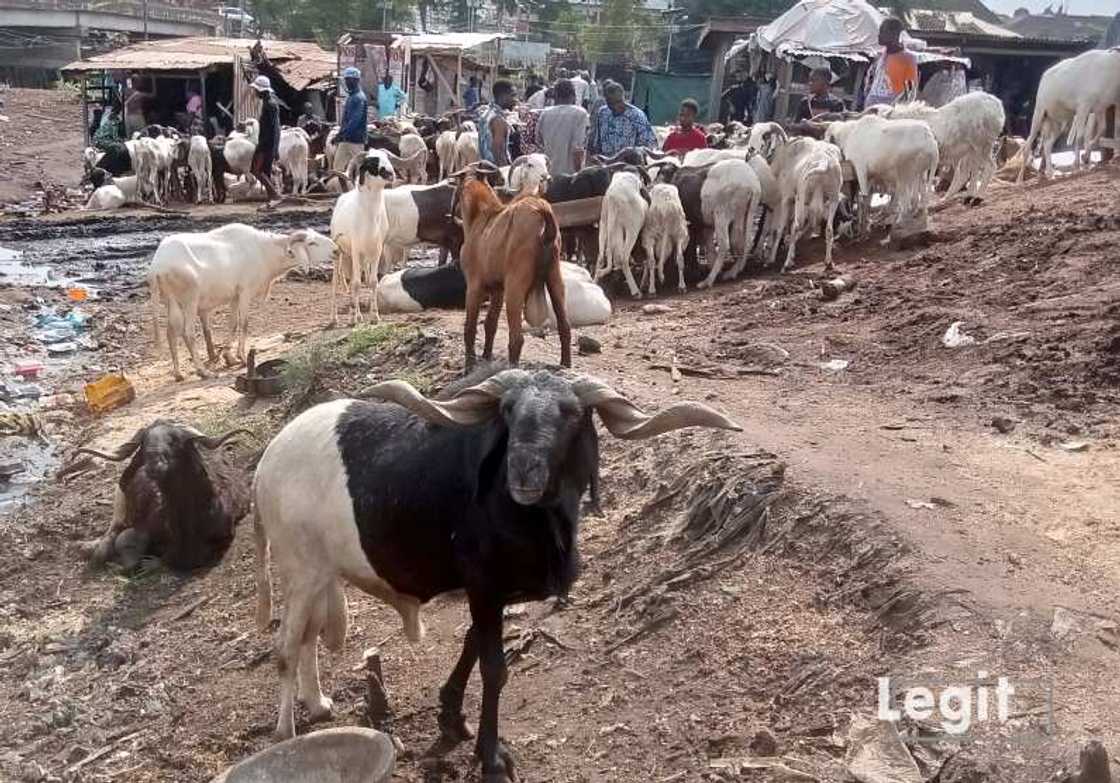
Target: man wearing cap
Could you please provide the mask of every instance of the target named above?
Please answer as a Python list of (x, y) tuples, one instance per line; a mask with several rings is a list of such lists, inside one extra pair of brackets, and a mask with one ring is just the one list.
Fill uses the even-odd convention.
[(348, 67), (342, 73), (349, 96), (344, 106), (339, 131), (336, 138), (336, 150), (332, 167), (334, 171), (346, 171), (352, 159), (364, 152), (367, 138), (367, 124), (368, 100), (361, 86), (360, 71), (355, 67)]
[(251, 85), (261, 101), (261, 110), (259, 118), (259, 134), (256, 148), (252, 161), (250, 171), (261, 183), (267, 192), (270, 206), (280, 199), (280, 195), (271, 180), (273, 166), (278, 156), (280, 136), (280, 126), (279, 107), (268, 76), (258, 75)]

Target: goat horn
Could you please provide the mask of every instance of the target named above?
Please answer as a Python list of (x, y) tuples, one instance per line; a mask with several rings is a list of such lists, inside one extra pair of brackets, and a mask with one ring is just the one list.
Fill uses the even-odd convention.
[(112, 461), (122, 461), (133, 453), (140, 446), (147, 429), (146, 427), (137, 431), (130, 440), (120, 446), (116, 451), (111, 454), (94, 449), (86, 447), (79, 448), (75, 454), (88, 454)]
[(398, 404), (429, 422), (447, 426), (469, 426), (482, 423), (492, 418), (497, 408), (496, 403), (513, 383), (527, 375), (524, 371), (506, 370), (458, 393), (450, 400), (431, 400), (405, 381), (393, 380), (379, 383), (362, 393), (361, 397), (372, 397)]
[(701, 403), (693, 402), (680, 402), (652, 415), (647, 414), (617, 392), (599, 380), (588, 378), (578, 378), (572, 385), (573, 390), (584, 405), (596, 408), (606, 428), (616, 437), (628, 440), (647, 438), (677, 429), (696, 426), (741, 431), (742, 427), (713, 409)]
[(254, 434), (251, 431), (243, 428), (239, 428), (230, 431), (220, 436), (209, 437), (202, 435), (197, 436), (192, 440), (196, 443), (212, 450), (220, 447), (229, 440), (239, 435), (243, 434), (251, 436)]

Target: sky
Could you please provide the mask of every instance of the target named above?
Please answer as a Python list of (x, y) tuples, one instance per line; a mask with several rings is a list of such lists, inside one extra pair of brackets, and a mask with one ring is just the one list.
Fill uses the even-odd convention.
[[(1064, 0), (1066, 4), (1068, 13), (1080, 15), (1113, 15), (1120, 11), (1120, 0)], [(985, 5), (998, 13), (1012, 14), (1018, 7), (1024, 7), (1033, 13), (1039, 13), (1049, 5), (1056, 5), (1063, 0), (985, 0)]]

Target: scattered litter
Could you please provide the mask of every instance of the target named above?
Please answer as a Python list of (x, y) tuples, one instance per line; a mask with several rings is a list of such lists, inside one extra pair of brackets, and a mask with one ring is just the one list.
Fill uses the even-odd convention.
[(1089, 450), (1089, 443), (1085, 441), (1069, 441), (1058, 444), (1060, 448), (1068, 452), (1084, 452)]
[(662, 304), (654, 304), (647, 304), (642, 307), (642, 313), (646, 315), (653, 315), (667, 313), (671, 312), (672, 310), (671, 306)]
[(23, 399), (37, 399), (42, 396), (43, 392), (42, 388), (36, 384), (10, 384), (0, 383), (0, 400), (7, 402)]
[(1016, 422), (1008, 417), (1000, 416), (995, 416), (991, 422), (991, 426), (997, 430), (1000, 434), (1009, 434), (1016, 428)]
[(78, 302), (85, 301), (89, 298), (89, 290), (83, 287), (72, 287), (67, 290), (67, 295), (70, 301)]
[(926, 509), (931, 510), (937, 508), (933, 502), (910, 499), (906, 499), (906, 505), (914, 509)]
[(46, 347), (49, 356), (61, 356), (73, 353), (78, 350), (78, 344), (72, 341), (50, 343)]
[(862, 783), (922, 783), (923, 778), (916, 763), (899, 736), (896, 726), (892, 722), (876, 720), (866, 716), (854, 715), (848, 735), (849, 749), (845, 762), (850, 775)]
[(108, 374), (84, 386), (84, 391), (87, 404), (93, 413), (102, 414), (131, 402), (135, 399), (135, 389), (125, 376), (121, 374)]
[(843, 359), (833, 359), (818, 364), (819, 368), (828, 371), (842, 371), (850, 366), (850, 361)]
[(43, 363), (33, 360), (18, 361), (14, 366), (14, 372), (26, 380), (35, 379), (44, 368)]
[(856, 285), (856, 281), (850, 278), (838, 277), (825, 281), (820, 284), (821, 298), (824, 301), (832, 301), (838, 299), (841, 293), (854, 289)]
[(948, 348), (957, 348), (976, 343), (975, 338), (963, 332), (962, 328), (964, 321), (956, 321), (949, 326), (942, 338), (942, 344)]

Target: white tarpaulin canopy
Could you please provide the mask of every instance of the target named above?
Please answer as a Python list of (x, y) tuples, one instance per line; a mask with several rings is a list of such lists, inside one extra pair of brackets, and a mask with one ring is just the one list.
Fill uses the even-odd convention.
[(874, 56), (879, 50), (878, 29), (885, 16), (864, 0), (802, 0), (771, 23), (757, 30), (757, 40), (763, 51), (774, 52), (785, 48), (843, 55), (858, 54)]

